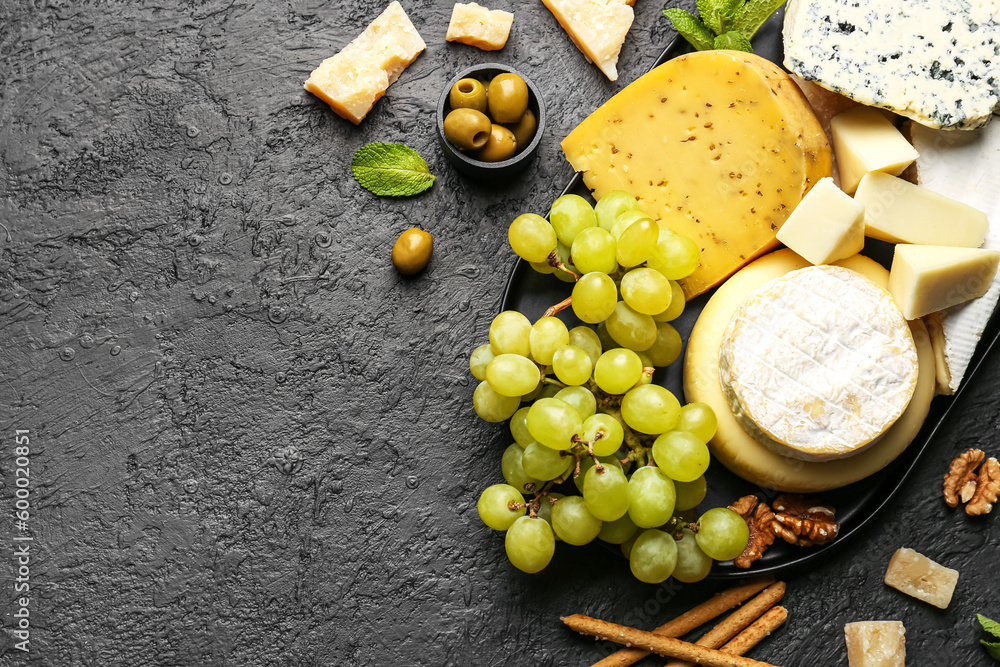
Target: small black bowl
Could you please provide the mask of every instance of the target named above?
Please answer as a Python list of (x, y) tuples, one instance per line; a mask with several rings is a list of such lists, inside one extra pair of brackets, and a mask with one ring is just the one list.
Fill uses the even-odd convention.
[[(507, 179), (526, 167), (535, 156), (539, 147), (545, 124), (545, 111), (543, 99), (537, 86), (521, 73), (505, 65), (497, 63), (486, 63), (470, 67), (458, 73), (444, 88), (437, 107), (437, 132), (442, 149), (446, 157), (460, 173), (482, 179)], [(487, 162), (478, 160), (464, 153), (446, 139), (444, 132), (444, 118), (450, 110), (449, 99), (449, 92), (458, 81), (464, 78), (476, 78), (487, 83), (500, 73), (512, 73), (521, 77), (526, 83), (529, 93), (528, 108), (534, 112), (538, 121), (537, 129), (530, 143), (524, 148), (519, 147), (514, 156), (506, 160), (497, 162)]]

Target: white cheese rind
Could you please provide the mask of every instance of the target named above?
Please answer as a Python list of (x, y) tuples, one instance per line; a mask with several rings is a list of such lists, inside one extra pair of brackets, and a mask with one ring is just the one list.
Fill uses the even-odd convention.
[(783, 31), (785, 64), (790, 71), (866, 105), (883, 107), (933, 128), (971, 129), (985, 125), (1000, 104), (1000, 22), (996, 0), (888, 0), (876, 3), (853, 0), (791, 0), (787, 6)]
[[(1000, 251), (1000, 124), (993, 123), (974, 132), (952, 132), (930, 129), (914, 123), (910, 128), (910, 140), (921, 155), (916, 162), (916, 179), (921, 186), (984, 211), (989, 219), (989, 227), (982, 248)], [(1000, 276), (996, 276), (984, 296), (968, 303), (950, 308), (942, 313), (942, 325), (945, 339), (944, 354), (950, 374), (948, 393), (954, 393), (960, 385), (984, 330), (1000, 299)]]
[(742, 427), (764, 445), (781, 454), (810, 462), (852, 456), (877, 440), (899, 418), (913, 396), (918, 374), (917, 352), (909, 327), (887, 292), (858, 273), (836, 266), (815, 266), (792, 272), (758, 287), (736, 311), (727, 327), (720, 352), (720, 381), (734, 415)]

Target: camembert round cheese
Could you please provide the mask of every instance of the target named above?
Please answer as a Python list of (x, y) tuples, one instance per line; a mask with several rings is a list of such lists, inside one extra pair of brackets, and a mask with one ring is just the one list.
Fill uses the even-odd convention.
[(724, 334), (719, 363), (721, 384), (732, 412), (744, 430), (774, 452), (808, 461), (821, 461), (853, 455), (877, 440), (898, 419), (914, 394), (918, 371), (917, 352), (909, 327), (889, 294), (859, 273), (840, 267), (823, 265), (803, 268), (769, 281), (752, 292), (732, 316)]

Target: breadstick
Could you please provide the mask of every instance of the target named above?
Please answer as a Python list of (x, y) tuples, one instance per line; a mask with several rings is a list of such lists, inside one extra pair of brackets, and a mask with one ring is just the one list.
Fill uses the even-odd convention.
[(569, 627), (575, 631), (602, 639), (628, 645), (640, 646), (662, 655), (690, 660), (704, 667), (775, 667), (771, 665), (744, 657), (725, 653), (672, 638), (660, 636), (655, 634), (581, 615), (573, 615), (561, 619)]
[[(669, 637), (679, 637), (710, 621), (755, 595), (772, 583), (773, 579), (766, 579), (737, 586), (721, 592), (683, 614), (652, 631), (653, 634)], [(628, 667), (649, 655), (652, 651), (636, 647), (627, 647), (619, 650), (593, 665), (592, 667)]]
[(787, 610), (783, 607), (777, 606), (770, 609), (742, 632), (722, 647), (720, 652), (738, 655), (743, 655), (784, 623), (787, 618)]
[[(713, 649), (721, 647), (783, 598), (786, 586), (784, 582), (776, 582), (737, 610), (717, 625), (697, 641), (697, 645)], [(692, 663), (681, 660), (668, 663), (667, 667), (692, 667)]]

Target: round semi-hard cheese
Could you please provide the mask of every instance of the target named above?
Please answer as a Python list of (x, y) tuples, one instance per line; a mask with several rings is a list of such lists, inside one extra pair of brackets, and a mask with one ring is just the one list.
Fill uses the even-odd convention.
[[(730, 410), (720, 382), (719, 353), (727, 326), (733, 315), (754, 289), (775, 278), (810, 265), (790, 250), (780, 250), (761, 258), (739, 271), (721, 286), (705, 306), (689, 338), (684, 371), (685, 396), (688, 402), (701, 401), (710, 405), (718, 417), (718, 430), (710, 445), (715, 458), (736, 474), (767, 489), (798, 493), (811, 493), (844, 486), (875, 473), (899, 456), (917, 435), (926, 417), (935, 389), (934, 356), (926, 329), (919, 319), (908, 323), (916, 346), (919, 368), (916, 386), (909, 404), (900, 417), (875, 444), (851, 457), (821, 462), (805, 461), (778, 454), (768, 449), (743, 430)], [(855, 256), (836, 264), (860, 273), (883, 289), (887, 284), (889, 272), (867, 257)]]
[(853, 455), (875, 442), (897, 420), (911, 399), (918, 375), (917, 353), (909, 327), (889, 293), (855, 271), (841, 267), (824, 265), (804, 267), (773, 279), (755, 289), (737, 309), (725, 331), (720, 352), (720, 380), (730, 408), (743, 429), (775, 453), (809, 461), (821, 461)]

